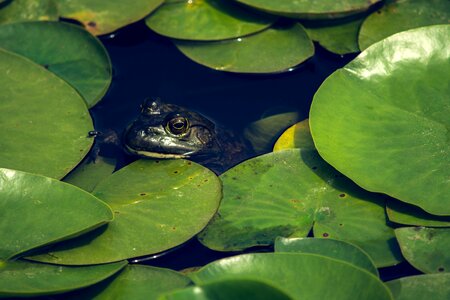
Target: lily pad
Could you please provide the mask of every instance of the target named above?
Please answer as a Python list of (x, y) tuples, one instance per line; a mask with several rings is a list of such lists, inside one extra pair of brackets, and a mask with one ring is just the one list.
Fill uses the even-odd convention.
[(78, 26), (70, 24), (58, 22), (27, 22), (25, 23), (18, 23), (0, 26), (0, 43), (4, 49), (24, 56), (43, 66), (69, 83), (81, 94), (88, 104), (90, 108), (103, 97), (107, 90), (110, 84), (112, 75), (111, 65), (108, 54), (100, 41)]
[(361, 49), (365, 49), (376, 42), (381, 40), (396, 33), (407, 30), (424, 26), (439, 24), (448, 24), (450, 21), (450, 2), (447, 0), (395, 0), (390, 2), (377, 11), (371, 14), (364, 22), (359, 33), (359, 45)]
[(101, 1), (83, 0), (72, 1), (60, 0), (53, 0), (57, 3), (60, 14), (66, 18), (74, 19), (82, 23), (88, 31), (95, 35), (100, 35), (110, 33), (120, 28), (140, 20), (149, 14), (162, 4), (164, 0), (134, 0), (132, 4), (126, 1), (118, 0)]
[(325, 0), (285, 0), (281, 1), (265, 0), (236, 0), (239, 2), (263, 11), (287, 17), (307, 19), (329, 19), (347, 16), (365, 11), (369, 9), (371, 5), (381, 1), (382, 0), (349, 0), (345, 1)]
[(407, 227), (394, 230), (402, 252), (402, 253), (406, 260), (417, 269), (425, 273), (449, 272), (450, 268), (450, 254), (449, 250), (450, 242), (450, 228), (437, 228), (415, 227)]
[(72, 186), (50, 178), (18, 171), (6, 169), (0, 169), (0, 217), (1, 221), (0, 226), (0, 262), (35, 248), (79, 235), (107, 223), (113, 219), (112, 209), (92, 195)]
[(427, 212), (438, 215), (450, 215), (450, 159), (450, 145), (449, 132), (450, 124), (448, 98), (450, 87), (447, 80), (450, 76), (449, 59), (450, 52), (442, 49), (450, 49), (450, 25), (437, 25), (404, 32), (392, 36), (372, 46), (345, 67), (332, 74), (320, 87), (314, 98), (310, 113), (310, 124), (313, 138), (320, 155), (334, 167), (366, 190), (388, 194), (394, 198), (420, 207)]
[(430, 214), (415, 206), (406, 204), (399, 201), (391, 200), (387, 204), (386, 209), (387, 215), (390, 221), (401, 224), (408, 225), (424, 226), (437, 227), (450, 227), (450, 216), (438, 216)]
[(198, 63), (216, 70), (231, 72), (248, 73), (270, 73), (286, 71), (290, 68), (296, 66), (311, 57), (314, 53), (314, 47), (303, 27), (299, 24), (292, 23), (289, 25), (277, 25), (255, 34), (248, 36), (231, 40), (216, 42), (204, 42), (174, 41), (178, 49), (189, 58)]
[(98, 300), (105, 299), (105, 300), (112, 299), (118, 300), (121, 299), (131, 299), (135, 300), (142, 299), (158, 299), (161, 294), (184, 288), (191, 284), (191, 280), (187, 277), (173, 270), (140, 265), (127, 265), (119, 274), (100, 283), (78, 292), (73, 295), (67, 296), (63, 299), (94, 299)]
[(99, 182), (106, 178), (113, 173), (116, 164), (116, 160), (112, 158), (108, 158), (99, 156), (93, 161), (85, 160), (79, 165), (70, 173), (64, 178), (64, 181), (73, 185), (75, 185), (89, 192), (92, 192)]
[(338, 239), (356, 244), (370, 255), (378, 267), (397, 264), (400, 258), (393, 231), (386, 223), (384, 201), (379, 195), (366, 192), (338, 173), (318, 156), (317, 151), (294, 149), (288, 149), (267, 154), (246, 161), (227, 171), (221, 175), (223, 186), (223, 199), (216, 216), (198, 237), (204, 245), (214, 250), (225, 251), (240, 250), (259, 245), (271, 245), (277, 236), (288, 237), (306, 237), (313, 226), (314, 236)]
[(107, 227), (60, 244), (49, 250), (49, 254), (33, 256), (33, 260), (62, 264), (95, 264), (116, 261), (129, 258), (157, 253), (181, 244), (191, 238), (204, 228), (216, 211), (221, 197), (221, 186), (220, 182), (213, 172), (195, 163), (181, 159), (160, 161), (148, 160), (139, 160), (114, 173), (95, 187), (93, 194), (110, 205), (116, 215), (114, 221), (109, 223)]
[(252, 146), (254, 151), (259, 154), (264, 153), (271, 151), (276, 140), (286, 128), (299, 121), (299, 112), (287, 112), (269, 116), (251, 123), (245, 128), (243, 134), (245, 138)]
[(315, 146), (310, 133), (309, 124), (309, 119), (304, 119), (306, 120), (301, 121), (285, 130), (281, 136), (279, 137), (274, 146), (273, 151), (278, 151), (286, 149), (298, 148), (315, 150)]
[(0, 6), (0, 24), (5, 24), (10, 23), (30, 21), (37, 21), (58, 20), (59, 17), (57, 7), (53, 0), (15, 0), (13, 1), (9, 1), (5, 3)]
[(389, 291), (377, 277), (370, 273), (345, 262), (322, 256), (313, 254), (285, 253), (265, 253), (263, 254), (246, 254), (223, 259), (211, 263), (194, 273), (190, 274), (191, 279), (197, 284), (203, 284), (228, 279), (246, 279), (263, 280), (274, 285), (294, 299), (381, 299), (392, 299)]
[(355, 245), (342, 241), (332, 239), (314, 238), (277, 238), (275, 241), (275, 252), (311, 253), (329, 257), (337, 260), (341, 260), (366, 270), (378, 277), (378, 271), (370, 257), (361, 249)]
[(450, 299), (450, 272), (445, 274), (430, 274), (406, 277), (387, 282), (386, 285), (388, 286), (396, 300), (427, 300), (431, 299), (436, 300), (446, 300)]
[(259, 14), (245, 9), (238, 5), (230, 1), (208, 0), (197, 0), (185, 1), (171, 0), (166, 2), (152, 14), (146, 18), (146, 23), (148, 27), (159, 34), (173, 38), (191, 40), (221, 40), (239, 37), (260, 31), (268, 27), (274, 22), (276, 18), (272, 16)]
[(160, 298), (160, 300), (189, 300), (193, 299), (206, 300), (210, 299), (215, 300), (244, 299), (253, 300), (288, 300), (292, 299), (279, 289), (267, 283), (260, 281), (244, 279), (228, 279), (188, 288), (167, 294)]
[(128, 264), (126, 262), (122, 262), (92, 266), (73, 267), (67, 266), (61, 266), (21, 261), (8, 261), (0, 266), (0, 297), (25, 297), (57, 294), (78, 289), (95, 284), (115, 274)]
[(90, 149), (94, 139), (87, 137), (89, 131), (93, 130), (92, 122), (85, 103), (80, 95), (68, 84), (63, 80), (42, 67), (19, 55), (0, 49), (0, 116), (0, 129), (0, 167), (15, 169), (44, 175), (55, 178), (61, 178), (80, 162)]

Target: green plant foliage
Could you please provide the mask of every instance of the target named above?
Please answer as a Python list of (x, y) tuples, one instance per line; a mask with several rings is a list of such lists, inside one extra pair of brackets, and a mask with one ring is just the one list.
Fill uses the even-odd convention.
[(100, 41), (78, 26), (70, 24), (58, 22), (27, 22), (25, 23), (18, 23), (0, 26), (0, 44), (2, 48), (26, 57), (43, 66), (69, 83), (83, 96), (89, 107), (91, 107), (101, 99), (106, 92), (110, 84), (112, 75), (111, 65), (108, 54)]
[(223, 259), (210, 263), (196, 272), (189, 275), (195, 283), (200, 285), (227, 279), (247, 279), (262, 280), (272, 284), (294, 299), (327, 299), (331, 300), (344, 299), (392, 299), (389, 291), (379, 279), (371, 273), (347, 263), (327, 257), (313, 254), (287, 253), (267, 253), (263, 254), (247, 254)]
[(370, 191), (385, 193), (404, 202), (413, 204), (432, 214), (441, 215), (450, 215), (450, 159), (450, 142), (448, 129), (450, 125), (448, 98), (450, 93), (449, 76), (449, 52), (441, 50), (450, 48), (450, 25), (435, 25), (396, 34), (372, 46), (345, 67), (332, 74), (320, 87), (314, 98), (310, 112), (310, 122), (313, 139), (321, 156), (334, 167), (362, 187)]
[(443, 274), (430, 274), (406, 277), (387, 282), (386, 285), (390, 288), (395, 300), (431, 300), (429, 299), (438, 300), (446, 300), (450, 299), (450, 273)]
[(342, 241), (332, 239), (314, 238), (277, 238), (275, 241), (275, 252), (284, 252), (307, 253), (316, 254), (344, 261), (368, 271), (378, 277), (378, 270), (369, 256), (360, 248), (355, 245)]
[(400, 202), (400, 201), (391, 200), (387, 202), (386, 210), (387, 214), (390, 221), (401, 224), (408, 225), (424, 226), (437, 227), (450, 227), (450, 216), (438, 216), (430, 214), (415, 206)]
[(344, 1), (328, 0), (285, 0), (281, 1), (265, 0), (237, 0), (237, 1), (263, 11), (283, 16), (306, 19), (328, 19), (342, 17), (365, 11), (372, 5), (381, 1), (379, 0), (348, 0)]
[(15, 0), (7, 2), (0, 7), (0, 24), (5, 24), (10, 23), (30, 21), (37, 21), (58, 20), (58, 11), (56, 5), (53, 0)]
[(379, 10), (371, 14), (363, 23), (359, 35), (359, 45), (361, 49), (365, 49), (371, 45), (393, 34), (403, 31), (424, 26), (438, 24), (448, 24), (450, 21), (450, 2), (447, 0), (392, 0)]
[(112, 299), (118, 300), (123, 299), (143, 300), (148, 299), (158, 299), (159, 295), (175, 290), (184, 288), (191, 284), (191, 280), (187, 277), (173, 270), (140, 265), (128, 265), (117, 275), (88, 288), (71, 295), (65, 295), (64, 299), (92, 299), (99, 300), (103, 299), (107, 300)]
[(200, 286), (196, 286), (177, 291), (167, 294), (160, 298), (160, 300), (189, 300), (193, 299), (204, 300), (222, 300), (237, 299), (260, 300), (287, 300), (292, 299), (279, 289), (267, 283), (260, 281), (244, 279), (229, 279), (227, 280), (222, 280), (205, 284)]
[(314, 47), (303, 27), (299, 23), (288, 25), (276, 25), (256, 34), (236, 39), (217, 42), (204, 42), (174, 41), (178, 49), (189, 58), (198, 63), (216, 70), (231, 72), (248, 73), (270, 73), (286, 71), (290, 68), (302, 63), (314, 54)]
[(297, 148), (315, 150), (315, 146), (310, 133), (309, 124), (309, 119), (306, 119), (300, 122), (299, 122), (285, 130), (281, 136), (279, 137), (274, 146), (273, 151), (277, 151), (287, 149)]
[(64, 178), (64, 181), (71, 184), (79, 187), (89, 192), (92, 192), (99, 182), (106, 178), (113, 173), (116, 163), (115, 159), (98, 156), (94, 161), (85, 160), (79, 165), (70, 173)]
[(286, 128), (299, 121), (299, 112), (287, 112), (269, 116), (256, 121), (249, 124), (244, 130), (243, 134), (247, 141), (249, 141), (252, 146), (255, 153), (265, 153), (270, 151), (273, 147), (276, 140)]
[(240, 250), (254, 246), (272, 244), (277, 236), (290, 237), (305, 237), (313, 226), (314, 236), (334, 238), (354, 243), (366, 251), (372, 258), (378, 267), (396, 264), (400, 257), (395, 240), (393, 231), (386, 223), (383, 199), (377, 195), (362, 190), (323, 161), (314, 150), (289, 149), (264, 155), (245, 161), (221, 175), (223, 186), (223, 199), (217, 215), (199, 236), (199, 240), (209, 248), (222, 251)]
[(88, 137), (88, 132), (94, 129), (85, 103), (80, 95), (66, 82), (44, 68), (19, 55), (0, 49), (0, 85), (1, 89), (0, 98), (0, 129), (0, 167), (15, 169), (44, 175), (55, 178), (61, 178), (80, 162), (90, 149), (94, 139)]
[(159, 161), (149, 160), (139, 160), (114, 173), (95, 187), (93, 194), (110, 205), (115, 214), (115, 218), (106, 229), (100, 229), (73, 240), (68, 241), (50, 249), (49, 253), (32, 257), (33, 260), (63, 264), (95, 264), (115, 261), (160, 252), (181, 244), (191, 238), (205, 227), (216, 211), (221, 197), (221, 183), (212, 171), (192, 162), (180, 159)]
[(113, 219), (112, 211), (108, 206), (90, 194), (72, 186), (50, 178), (8, 169), (0, 169), (0, 262), (35, 248), (75, 236), (105, 224)]
[(60, 14), (66, 18), (74, 19), (82, 23), (88, 31), (95, 35), (100, 35), (110, 33), (120, 28), (142, 19), (163, 3), (163, 0), (135, 0), (131, 3), (126, 1), (120, 0), (99, 1), (85, 0), (70, 1), (64, 0), (53, 0), (57, 3)]
[(191, 40), (220, 40), (239, 37), (260, 31), (270, 26), (277, 19), (272, 16), (257, 14), (242, 8), (231, 1), (211, 0), (195, 0), (187, 1), (169, 0), (146, 19), (146, 23), (148, 27), (159, 34), (173, 38)]
[(449, 272), (450, 268), (450, 254), (449, 250), (450, 242), (450, 228), (437, 228), (415, 227), (406, 227), (394, 230), (403, 255), (407, 261), (417, 269), (425, 273)]
[(70, 267), (28, 262), (26, 261), (8, 261), (0, 266), (0, 297), (25, 297), (57, 294), (78, 289), (95, 284), (115, 274), (128, 264), (125, 262), (120, 262), (95, 266)]

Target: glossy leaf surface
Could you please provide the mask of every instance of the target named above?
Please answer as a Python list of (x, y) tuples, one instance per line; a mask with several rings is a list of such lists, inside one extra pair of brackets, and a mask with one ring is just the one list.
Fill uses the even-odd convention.
[(25, 297), (56, 294), (78, 289), (97, 283), (111, 276), (127, 265), (123, 262), (93, 266), (70, 267), (28, 262), (26, 261), (9, 261), (0, 266), (0, 297)]
[(175, 44), (179, 50), (189, 58), (198, 63), (216, 70), (231, 72), (248, 73), (270, 73), (286, 71), (290, 68), (296, 66), (312, 56), (314, 53), (314, 48), (312, 43), (302, 26), (298, 23), (285, 26), (275, 26), (258, 33), (248, 36), (231, 40), (216, 42), (199, 42), (175, 41)]
[(112, 174), (115, 168), (116, 163), (115, 159), (98, 156), (94, 161), (84, 161), (79, 165), (70, 173), (64, 179), (64, 181), (71, 184), (79, 187), (89, 192), (92, 192), (98, 183)]
[(159, 34), (173, 38), (189, 40), (221, 40), (243, 36), (260, 31), (268, 27), (275, 21), (275, 17), (260, 14), (244, 9), (231, 1), (209, 0), (200, 0), (182, 1), (172, 0), (165, 3), (146, 19), (147, 26)]
[(14, 23), (17, 22), (38, 21), (57, 20), (59, 16), (58, 14), (57, 7), (53, 0), (15, 0), (6, 2), (0, 6), (0, 24)]
[(49, 254), (32, 257), (36, 260), (62, 264), (93, 264), (109, 262), (161, 252), (185, 242), (204, 228), (217, 209), (221, 198), (221, 183), (212, 171), (192, 162), (180, 159), (159, 161), (149, 160), (139, 160), (116, 172), (108, 178), (102, 181), (92, 193), (110, 205), (115, 215), (114, 221), (108, 224), (107, 228), (98, 230), (50, 249)]
[(332, 239), (314, 238), (277, 238), (275, 241), (275, 252), (283, 252), (306, 253), (316, 254), (344, 261), (368, 271), (378, 277), (378, 270), (368, 255), (358, 247), (347, 242)]
[(112, 210), (105, 204), (92, 195), (74, 187), (56, 180), (38, 175), (7, 169), (0, 169), (0, 241), (0, 261), (10, 258), (26, 251), (64, 239), (75, 236), (113, 220)]
[(332, 74), (320, 87), (314, 98), (310, 113), (310, 122), (313, 139), (321, 156), (338, 170), (362, 187), (370, 191), (384, 193), (402, 201), (418, 206), (430, 213), (438, 215), (450, 215), (450, 159), (449, 119), (450, 108), (448, 104), (450, 67), (450, 51), (450, 25), (436, 25), (403, 32), (392, 36), (372, 46), (345, 67)]
[(94, 129), (85, 103), (80, 95), (68, 84), (60, 78), (38, 65), (21, 56), (0, 49), (0, 116), (0, 167), (15, 169), (41, 174), (55, 178), (61, 178), (80, 162), (90, 149), (93, 139), (88, 137), (88, 132)]
[(28, 22), (5, 25), (0, 27), (0, 43), (2, 48), (26, 57), (43, 66), (66, 81), (76, 89), (83, 97), (90, 107), (100, 100), (106, 92), (110, 84), (112, 75), (111, 65), (108, 54), (100, 41), (78, 26), (70, 24), (58, 22)]
[(277, 287), (294, 299), (392, 299), (389, 291), (377, 277), (370, 273), (345, 262), (314, 254), (282, 253), (266, 253), (264, 254), (246, 254), (223, 259), (211, 263), (189, 275), (196, 284), (202, 284), (225, 279), (248, 279), (263, 280)]
[(140, 20), (149, 14), (162, 4), (164, 0), (135, 0), (131, 3), (126, 1), (118, 0), (99, 1), (85, 0), (70, 1), (64, 0), (53, 0), (57, 3), (60, 14), (66, 18), (74, 19), (82, 23), (88, 31), (95, 35), (100, 35), (110, 33), (120, 28)]
[(393, 295), (396, 300), (431, 300), (429, 299), (438, 300), (446, 300), (450, 298), (450, 273), (443, 274), (431, 274), (405, 277), (387, 282), (386, 284), (390, 289)]
[(273, 150), (274, 151), (296, 148), (316, 150), (310, 133), (309, 124), (309, 119), (306, 119), (300, 122), (299, 122), (285, 130), (275, 143)]
[(437, 228), (415, 227), (406, 227), (394, 230), (403, 255), (409, 263), (422, 272), (427, 273), (449, 272), (450, 268), (450, 252), (448, 251), (450, 247), (450, 228)]
[(424, 226), (437, 227), (450, 227), (450, 216), (438, 216), (430, 214), (424, 211), (418, 207), (401, 202), (399, 201), (391, 200), (387, 202), (386, 210), (387, 214), (390, 221), (401, 224), (408, 225)]
[(393, 34), (403, 31), (419, 27), (437, 24), (448, 24), (450, 21), (450, 2), (447, 0), (395, 0), (389, 2), (379, 10), (371, 14), (363, 23), (359, 35), (359, 45), (361, 49), (365, 49), (376, 42), (381, 40)]

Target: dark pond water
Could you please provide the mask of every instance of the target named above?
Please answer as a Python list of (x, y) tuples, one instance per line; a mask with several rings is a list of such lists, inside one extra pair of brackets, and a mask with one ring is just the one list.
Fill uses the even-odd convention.
[[(298, 68), (286, 73), (269, 75), (250, 75), (234, 74), (215, 71), (194, 63), (181, 54), (170, 41), (151, 32), (142, 21), (116, 32), (113, 36), (101, 38), (111, 57), (114, 73), (112, 85), (104, 99), (91, 110), (97, 131), (112, 129), (120, 133), (139, 113), (139, 106), (147, 96), (159, 96), (163, 101), (178, 104), (202, 112), (220, 124), (238, 131), (243, 129), (245, 125), (260, 118), (263, 113), (275, 107), (283, 107), (297, 110), (303, 119), (307, 117), (312, 98), (320, 85), (330, 74), (350, 61), (356, 55), (339, 56), (328, 52), (316, 44), (316, 55)], [(185, 268), (203, 265), (217, 259), (237, 253), (225, 253), (209, 250), (194, 239), (181, 246), (157, 258), (149, 257), (138, 261), (141, 263), (180, 270)], [(385, 280), (418, 273), (410, 266), (404, 263), (397, 266), (381, 270), (381, 276)], [(268, 248), (252, 249), (252, 251), (272, 251)]]

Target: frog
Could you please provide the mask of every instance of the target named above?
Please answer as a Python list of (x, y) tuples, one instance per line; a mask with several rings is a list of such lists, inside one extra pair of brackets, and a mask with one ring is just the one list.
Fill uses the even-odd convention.
[(221, 173), (251, 156), (251, 148), (244, 138), (240, 135), (219, 125), (200, 113), (174, 104), (165, 103), (159, 98), (147, 98), (143, 102), (139, 116), (127, 126), (122, 136), (123, 147), (128, 154), (134, 156), (155, 159), (187, 159), (201, 164), (211, 169), (217, 174)]

